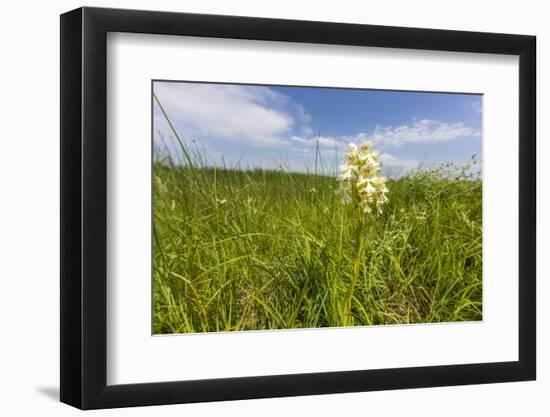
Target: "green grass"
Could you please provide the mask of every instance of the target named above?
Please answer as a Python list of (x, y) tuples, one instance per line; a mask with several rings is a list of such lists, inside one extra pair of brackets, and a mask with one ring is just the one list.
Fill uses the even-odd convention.
[[(344, 320), (345, 301), (353, 273), (355, 235), (357, 222), (351, 208), (341, 205), (335, 177), (259, 170), (251, 171), (208, 168), (202, 163), (175, 163), (159, 160), (154, 165), (154, 334), (174, 333), (330, 327), (340, 326)], [(353, 325), (470, 321), (482, 319), (482, 182), (463, 173), (442, 169), (416, 173), (388, 182), (390, 200), (381, 216), (371, 218), (365, 238), (365, 252), (360, 261), (360, 275), (353, 292), (351, 311)], [(187, 162), (197, 158), (187, 154)]]

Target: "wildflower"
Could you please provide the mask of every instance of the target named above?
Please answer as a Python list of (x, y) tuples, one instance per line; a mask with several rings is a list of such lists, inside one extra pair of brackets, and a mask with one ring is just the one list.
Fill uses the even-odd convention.
[(340, 166), (340, 180), (344, 181), (349, 180), (355, 178), (354, 168), (356, 168), (352, 165), (349, 165), (345, 164)]
[(345, 163), (340, 166), (340, 173), (339, 178), (343, 204), (348, 204), (353, 203), (363, 213), (371, 213), (374, 209), (378, 214), (382, 214), (382, 206), (388, 202), (387, 194), (389, 191), (386, 185), (386, 178), (380, 175), (380, 164), (377, 153), (372, 150), (372, 144), (368, 141), (359, 146), (351, 143), (345, 158)]
[(225, 204), (227, 200), (225, 199), (220, 199), (216, 198), (216, 201), (221, 205)]
[(382, 212), (382, 206), (388, 202), (387, 194), (389, 191), (386, 185), (386, 178), (380, 175), (380, 164), (377, 153), (372, 150), (371, 142), (364, 142), (359, 147), (351, 143), (345, 158), (344, 164), (340, 166), (339, 181), (343, 204), (353, 204), (360, 214), (357, 218), (357, 223), (355, 245), (355, 255), (352, 278), (345, 301), (342, 325), (346, 326), (353, 322), (352, 307), (353, 293), (360, 274), (361, 263), (364, 256), (364, 243), (367, 226), (367, 217), (363, 214), (370, 214), (375, 210), (379, 216)]

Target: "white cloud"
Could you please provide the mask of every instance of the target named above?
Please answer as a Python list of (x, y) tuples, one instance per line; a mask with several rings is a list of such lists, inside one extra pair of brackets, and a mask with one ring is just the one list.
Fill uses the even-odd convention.
[[(319, 140), (320, 145), (333, 149), (336, 147), (340, 148), (346, 146), (349, 142), (359, 143), (367, 141), (371, 141), (381, 148), (390, 147), (396, 147), (405, 144), (434, 143), (438, 143), (450, 141), (466, 137), (479, 136), (481, 133), (480, 129), (474, 128), (467, 126), (463, 123), (449, 123), (426, 119), (418, 121), (414, 120), (405, 124), (397, 126), (385, 126), (377, 125), (371, 133), (366, 133), (362, 132), (355, 135), (347, 136), (331, 136), (327, 137), (321, 136)], [(291, 141), (308, 146), (316, 146), (316, 140), (314, 137), (292, 136)]]
[[(318, 140), (320, 146), (331, 147), (340, 146), (344, 144), (339, 138), (319, 136)], [(292, 136), (291, 139), (293, 141), (301, 144), (306, 145), (316, 146), (317, 142), (317, 138), (315, 137), (306, 138), (299, 136)]]
[(409, 143), (417, 144), (420, 143), (436, 143), (445, 142), (465, 137), (478, 136), (481, 134), (480, 129), (470, 127), (461, 122), (452, 124), (428, 119), (424, 119), (419, 121), (414, 121), (398, 126), (376, 126), (374, 130), (371, 134), (363, 133), (358, 134), (355, 138), (356, 141), (364, 141), (369, 140), (382, 145), (393, 146), (398, 146)]
[(291, 148), (293, 152), (304, 153), (309, 153), (312, 151), (309, 148), (305, 147), (293, 147)]
[(482, 101), (480, 100), (478, 101), (474, 101), (476, 102), (472, 103), (472, 109), (477, 113), (481, 113), (482, 111)]
[(293, 141), (301, 144), (306, 145), (314, 144), (314, 139), (310, 138), (309, 139), (298, 136), (292, 136), (291, 139)]
[(230, 141), (247, 141), (259, 144), (281, 144), (288, 135), (294, 122), (293, 118), (285, 109), (287, 102), (286, 97), (268, 88), (262, 87), (214, 84), (172, 83), (159, 82), (155, 84), (155, 93), (171, 119), (178, 129), (186, 136), (210, 137)]
[(402, 159), (395, 156), (387, 153), (383, 153), (379, 155), (380, 162), (381, 161), (384, 167), (392, 167), (401, 168), (407, 170), (417, 167), (419, 165), (419, 161), (414, 159)]

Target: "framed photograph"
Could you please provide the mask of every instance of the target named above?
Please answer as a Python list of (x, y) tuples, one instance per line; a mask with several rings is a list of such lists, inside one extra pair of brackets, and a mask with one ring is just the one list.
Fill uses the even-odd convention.
[(535, 254), (536, 240), (535, 37), (531, 36), (228, 16), (91, 8), (84, 7), (61, 15), (61, 402), (86, 409), (534, 380), (536, 375)]

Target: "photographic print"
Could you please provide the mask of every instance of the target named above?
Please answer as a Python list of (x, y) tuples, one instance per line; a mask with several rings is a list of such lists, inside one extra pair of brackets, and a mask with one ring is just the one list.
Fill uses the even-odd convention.
[(153, 209), (153, 334), (165, 334), (461, 322), (482, 321), (482, 94), (423, 92), (301, 86), (256, 85), (156, 80), (152, 81)]

